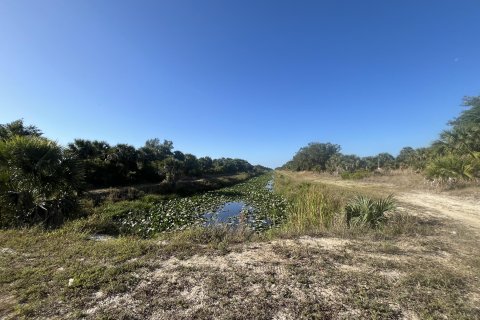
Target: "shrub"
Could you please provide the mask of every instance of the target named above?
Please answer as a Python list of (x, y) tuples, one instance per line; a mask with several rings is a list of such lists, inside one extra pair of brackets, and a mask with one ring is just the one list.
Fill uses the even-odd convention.
[(61, 222), (74, 213), (77, 206), (77, 192), (81, 188), (83, 174), (81, 168), (74, 159), (65, 157), (62, 148), (55, 142), (37, 136), (16, 136), (8, 140), (0, 142), (0, 227), (20, 226), (37, 223), (56, 224)]
[(345, 206), (346, 218), (346, 222), (349, 227), (353, 225), (357, 226), (364, 225), (372, 227), (376, 227), (385, 220), (385, 213), (394, 209), (395, 207), (395, 202), (392, 195), (391, 195), (386, 198), (379, 199), (375, 199), (365, 196), (357, 196)]
[(444, 181), (453, 179), (466, 180), (471, 180), (480, 176), (480, 158), (469, 156), (459, 156), (454, 154), (437, 158), (429, 164), (426, 171), (427, 177), (437, 179)]
[(127, 187), (125, 188), (119, 188), (110, 190), (106, 198), (106, 201), (111, 202), (116, 202), (130, 200), (136, 200), (144, 196), (145, 194), (144, 192), (133, 187)]

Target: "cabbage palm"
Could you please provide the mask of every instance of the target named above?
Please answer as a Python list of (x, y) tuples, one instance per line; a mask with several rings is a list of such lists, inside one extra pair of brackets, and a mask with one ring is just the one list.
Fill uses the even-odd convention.
[(480, 153), (475, 153), (475, 157), (460, 156), (455, 154), (452, 154), (434, 159), (427, 167), (426, 173), (428, 177), (437, 178), (444, 180), (452, 179), (471, 180), (479, 177), (480, 171)]
[(392, 195), (388, 196), (387, 198), (375, 199), (365, 196), (358, 196), (351, 201), (345, 208), (347, 225), (350, 226), (354, 225), (359, 226), (366, 225), (372, 227), (377, 227), (381, 222), (385, 220), (385, 212), (395, 209), (395, 202)]
[(83, 171), (75, 159), (64, 156), (63, 149), (56, 143), (45, 138), (28, 136), (16, 136), (8, 140), (0, 142), (0, 225), (19, 225), (40, 222), (56, 222), (68, 216), (74, 208), (76, 200), (77, 192), (81, 189), (83, 180)]
[(474, 153), (480, 151), (480, 125), (471, 125), (457, 128), (448, 131), (444, 131), (441, 135), (441, 141), (446, 147), (451, 152), (458, 154), (468, 154), (474, 157), (476, 157)]
[(42, 134), (41, 130), (34, 126), (33, 125), (25, 126), (22, 119), (21, 119), (5, 124), (0, 124), (0, 140), (7, 140), (15, 136), (41, 136)]

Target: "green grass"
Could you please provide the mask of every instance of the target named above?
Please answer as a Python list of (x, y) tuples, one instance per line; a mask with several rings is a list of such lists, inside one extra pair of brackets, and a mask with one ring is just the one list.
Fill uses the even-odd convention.
[[(151, 243), (135, 238), (121, 238), (110, 241), (100, 242), (88, 240), (84, 234), (71, 232), (65, 232), (61, 230), (53, 232), (32, 229), (4, 231), (0, 232), (0, 242), (3, 246), (11, 249), (12, 253), (0, 256), (0, 285), (9, 292), (14, 293), (19, 303), (14, 307), (17, 315), (27, 317), (50, 314), (52, 306), (66, 305), (72, 308), (80, 308), (89, 296), (100, 290), (106, 292), (122, 292), (135, 283), (136, 279), (132, 276), (133, 271), (141, 267), (141, 263), (130, 260), (146, 253), (153, 248)], [(73, 284), (69, 286), (69, 279), (73, 279)], [(73, 301), (74, 305), (69, 304)]]
[(310, 230), (322, 230), (330, 228), (336, 222), (335, 219), (339, 219), (342, 208), (342, 203), (341, 199), (327, 193), (320, 187), (314, 185), (304, 186), (299, 187), (298, 194), (292, 196), (285, 223), (280, 228), (281, 230), (288, 231), (300, 234)]
[[(348, 202), (358, 194), (355, 190), (314, 183), (307, 183), (277, 174), (273, 198), (261, 191), (269, 177), (263, 177), (250, 184), (218, 191), (229, 200), (247, 194), (252, 203), (268, 203), (262, 209), (265, 214), (275, 213), (279, 204), (275, 199), (286, 204), (286, 214), (280, 226), (263, 232), (244, 227), (234, 229), (223, 226), (206, 228), (194, 225), (185, 229), (156, 233), (145, 239), (142, 234), (126, 235), (112, 222), (130, 212), (143, 212), (167, 201), (182, 199), (150, 196), (134, 201), (111, 203), (95, 209), (103, 210), (87, 219), (74, 221), (54, 231), (37, 228), (0, 231), (0, 318), (135, 319), (162, 317), (180, 319), (266, 319), (274, 316), (301, 319), (394, 319), (407, 317), (411, 313), (422, 319), (480, 319), (480, 310), (475, 302), (480, 295), (480, 265), (477, 236), (450, 223), (398, 213), (388, 213), (386, 222), (375, 228), (364, 226), (348, 228), (341, 212)], [(107, 231), (118, 236), (106, 241), (90, 240), (91, 232)], [(328, 247), (330, 242), (337, 243), (339, 247)]]

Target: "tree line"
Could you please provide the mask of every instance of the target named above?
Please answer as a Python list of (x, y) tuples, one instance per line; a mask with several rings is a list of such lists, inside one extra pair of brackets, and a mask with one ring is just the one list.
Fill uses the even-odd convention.
[(425, 173), (429, 178), (444, 180), (474, 180), (480, 178), (480, 96), (475, 97), (465, 97), (463, 105), (465, 109), (460, 112), (459, 116), (448, 123), (449, 127), (440, 134), (438, 139), (429, 146), (421, 148), (404, 147), (396, 157), (388, 153), (381, 153), (375, 156), (362, 157), (343, 154), (339, 145), (330, 143), (311, 143), (299, 150), (292, 159), (283, 165), (282, 169), (297, 171), (303, 170), (336, 173), (336, 174), (351, 173), (362, 171), (370, 172), (394, 169), (404, 169), (408, 168)]
[(397, 167), (397, 162), (395, 157), (388, 153), (381, 153), (375, 156), (361, 157), (353, 154), (349, 155), (341, 153), (341, 146), (337, 144), (327, 143), (316, 143), (312, 142), (298, 151), (293, 158), (280, 168), (295, 171), (311, 171), (326, 172), (338, 174), (345, 172), (354, 172), (360, 170), (375, 171), (373, 170), (392, 169)]
[(162, 143), (158, 138), (146, 140), (145, 145), (139, 148), (126, 144), (119, 144), (112, 146), (103, 141), (77, 139), (70, 143), (65, 150), (66, 154), (82, 161), (85, 171), (85, 180), (92, 187), (114, 186), (148, 182), (157, 182), (164, 181), (172, 184), (182, 176), (193, 177), (199, 177), (205, 175), (234, 174), (244, 172), (255, 172), (265, 169), (264, 167), (251, 165), (247, 160), (226, 158), (213, 159), (207, 156), (198, 158), (194, 155), (189, 153), (184, 153), (178, 150), (173, 151), (173, 142), (165, 139)]
[(167, 140), (151, 139), (146, 141), (145, 145), (139, 148), (126, 144), (111, 145), (104, 141), (77, 139), (65, 147), (43, 136), (42, 131), (34, 125), (25, 125), (21, 119), (10, 123), (0, 125), (0, 226), (19, 225), (35, 222), (44, 222), (50, 224), (69, 216), (75, 211), (79, 194), (86, 189), (126, 185), (150, 182), (155, 183), (162, 182), (173, 186), (180, 177), (197, 177), (208, 175), (236, 174), (245, 172), (253, 174), (263, 172), (269, 168), (259, 166), (254, 166), (245, 160), (228, 158), (213, 159), (209, 157), (198, 158), (194, 155), (173, 149), (173, 143)]

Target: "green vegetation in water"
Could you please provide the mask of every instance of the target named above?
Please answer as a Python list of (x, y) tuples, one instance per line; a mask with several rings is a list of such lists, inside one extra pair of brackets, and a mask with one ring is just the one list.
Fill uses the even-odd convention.
[(270, 191), (265, 187), (272, 176), (267, 174), (249, 180), (243, 183), (234, 186), (189, 197), (168, 199), (152, 195), (148, 195), (139, 200), (109, 203), (95, 209), (95, 213), (86, 219), (73, 222), (72, 226), (88, 232), (124, 235), (138, 235), (144, 237), (150, 237), (157, 233), (183, 229), (206, 224), (204, 213), (215, 212), (227, 202), (241, 202), (245, 203), (246, 208), (250, 207), (254, 210), (242, 210), (242, 214), (246, 216), (238, 222), (256, 231), (260, 231), (277, 226), (284, 221), (288, 205), (287, 200), (281, 196)]

